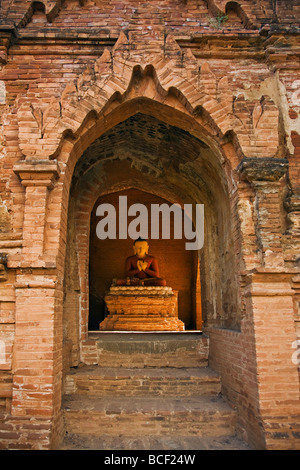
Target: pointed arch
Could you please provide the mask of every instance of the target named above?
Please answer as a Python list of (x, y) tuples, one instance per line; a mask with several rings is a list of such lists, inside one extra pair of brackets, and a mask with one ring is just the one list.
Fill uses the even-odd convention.
[[(207, 136), (211, 136), (211, 144), (216, 141), (221, 145), (225, 135), (236, 134), (234, 141), (241, 160), (245, 156), (253, 157), (259, 154), (263, 136), (253, 125), (247, 101), (238, 97), (239, 107), (235, 105), (237, 101), (231, 92), (227, 77), (218, 81), (206, 62), (199, 67), (191, 52), (182, 56), (186, 67), (179, 67), (173, 55), (177, 55), (180, 49), (174, 38), (165, 41), (171, 53), (166, 57), (160, 53), (145, 58), (144, 63), (139, 63), (140, 58), (127, 51), (128, 41), (123, 32), (111, 52), (107, 48), (95, 63), (93, 70), (87, 70), (74, 82), (67, 84), (59, 99), (54, 97), (45, 109), (37, 108), (25, 99), (18, 109), (19, 133), (20, 148), (27, 159), (53, 159), (57, 157), (66, 137), (71, 137), (75, 142), (91, 124), (91, 117), (98, 121), (108, 122), (117, 107), (138, 99), (148, 99), (167, 107), (179, 109), (186, 122), (190, 121), (189, 128), (201, 127), (205, 129)], [(270, 122), (270, 144), (268, 148), (269, 156), (274, 156), (279, 145), (277, 129), (279, 114), (277, 107), (272, 101), (272, 118)], [(29, 124), (31, 129), (30, 138), (28, 138), (28, 128)]]

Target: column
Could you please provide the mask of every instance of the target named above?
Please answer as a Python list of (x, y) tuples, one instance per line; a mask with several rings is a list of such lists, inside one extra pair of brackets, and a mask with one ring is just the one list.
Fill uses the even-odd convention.
[(299, 390), (299, 377), (297, 365), (293, 359), (295, 352), (296, 331), (295, 330), (293, 300), (294, 292), (291, 284), (293, 273), (286, 270), (278, 271), (262, 268), (248, 275), (244, 293), (247, 312), (253, 319), (256, 362), (256, 380), (258, 388), (259, 403), (257, 413), (265, 441), (266, 449), (274, 450), (299, 448), (300, 397)]
[(257, 250), (261, 251), (263, 267), (282, 267), (284, 263), (283, 257), (282, 240), (282, 217), (281, 180), (285, 175), (287, 171), (288, 163), (286, 159), (268, 158), (245, 158), (240, 164), (238, 169), (241, 175), (241, 178), (251, 184), (255, 191), (256, 197), (255, 205), (256, 227), (256, 236)]
[(299, 445), (298, 430), (300, 414), (299, 377), (297, 367), (293, 360), (293, 345), (296, 339), (296, 335), (294, 319), (294, 292), (292, 283), (295, 276), (295, 269), (286, 267), (284, 262), (283, 245), (283, 233), (281, 219), (283, 215), (282, 182), (287, 170), (287, 161), (283, 159), (271, 158), (243, 159), (239, 167), (241, 177), (251, 185), (255, 192), (256, 231), (257, 247), (261, 252), (262, 257), (261, 265), (245, 273), (245, 281), (244, 294), (247, 315), (253, 319), (255, 348), (256, 370), (256, 379), (258, 387), (259, 404), (257, 412), (265, 440), (266, 449), (294, 448)]
[(43, 161), (26, 161), (17, 163), (14, 168), (15, 173), (20, 177), (22, 185), (26, 187), (23, 232), (23, 248), (22, 253), (25, 264), (35, 263), (43, 258), (46, 218), (46, 214), (48, 193), (53, 187), (55, 181), (59, 174), (59, 169), (57, 163), (49, 160)]
[[(15, 340), (13, 365), (12, 416), (24, 419), (30, 417), (40, 421), (43, 431), (43, 445), (50, 448), (53, 432), (58, 433), (60, 412), (62, 368), (62, 282), (56, 266), (53, 262), (48, 270), (44, 250), (45, 228), (47, 221), (47, 206), (48, 194), (60, 173), (56, 162), (48, 161), (29, 162), (25, 161), (17, 164), (14, 168), (26, 190), (25, 199), (22, 254), (19, 266), (14, 262), (16, 269), (16, 280), (15, 291), (16, 299), (15, 322)], [(37, 449), (39, 444), (37, 440)]]

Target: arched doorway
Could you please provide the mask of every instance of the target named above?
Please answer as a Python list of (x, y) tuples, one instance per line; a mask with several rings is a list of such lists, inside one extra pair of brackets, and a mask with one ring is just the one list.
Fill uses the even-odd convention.
[[(93, 274), (94, 278), (89, 277), (90, 269), (94, 262), (90, 263), (90, 256), (96, 257), (93, 235), (95, 221), (93, 213), (100, 197), (108, 201), (121, 191), (132, 191), (133, 202), (145, 196), (150, 204), (151, 197), (160, 198), (171, 203), (204, 204), (205, 213), (204, 236), (204, 245), (199, 254), (201, 274), (197, 273), (197, 264), (195, 254), (190, 253), (188, 282), (190, 286), (186, 291), (186, 309), (182, 309), (181, 314), (186, 320), (188, 327), (196, 328), (196, 310), (202, 308), (204, 325), (238, 327), (240, 318), (239, 295), (233, 233), (236, 228), (232, 222), (232, 204), (228, 188), (228, 180), (224, 167), (226, 162), (215, 146), (214, 150), (206, 143), (207, 137), (203, 133), (203, 140), (184, 129), (158, 118), (157, 107), (152, 114), (140, 113), (141, 103), (135, 108), (130, 102), (130, 116), (117, 124), (94, 140), (81, 155), (75, 167), (72, 180), (68, 213), (68, 237), (66, 263), (64, 315), (65, 337), (70, 343), (74, 360), (78, 360), (80, 342), (87, 337), (90, 317), (90, 327), (94, 328), (98, 320), (92, 310), (103, 307), (90, 304), (97, 275)], [(177, 276), (182, 292), (185, 279), (184, 270)], [(117, 269), (122, 269), (124, 257), (129, 255), (130, 244), (127, 240), (128, 246)], [(111, 273), (102, 282), (102, 294), (106, 283), (110, 281)], [(94, 269), (99, 273), (101, 268), (96, 262)], [(103, 264), (103, 272), (108, 272), (108, 267)], [(201, 308), (199, 304), (199, 293), (201, 289)], [(147, 100), (147, 111), (152, 108)], [(92, 320), (91, 314), (95, 316), (95, 324)], [(176, 123), (180, 122), (177, 114)]]

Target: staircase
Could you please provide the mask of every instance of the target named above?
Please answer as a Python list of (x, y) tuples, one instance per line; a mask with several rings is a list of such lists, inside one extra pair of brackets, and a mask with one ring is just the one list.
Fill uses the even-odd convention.
[(96, 340), (97, 356), (97, 364), (85, 364), (69, 372), (65, 378), (63, 404), (64, 423), (66, 435), (61, 449), (159, 450), (170, 449), (246, 449), (247, 447), (235, 437), (235, 428), (236, 418), (235, 411), (222, 399), (220, 377), (208, 367), (208, 338), (201, 334), (181, 333), (163, 334), (123, 333), (99, 334)]

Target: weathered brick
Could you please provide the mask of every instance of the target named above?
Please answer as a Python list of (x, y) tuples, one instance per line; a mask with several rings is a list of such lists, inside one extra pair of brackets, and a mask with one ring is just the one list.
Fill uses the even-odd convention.
[[(217, 2), (219, 14), (204, 1), (126, 2), (51, 2), (44, 6), (38, 2), (3, 0), (0, 56), (0, 253), (8, 254), (7, 266), (0, 262), (0, 341), (5, 350), (5, 362), (0, 363), (0, 393), (9, 412), (0, 422), (0, 448), (51, 448), (64, 432), (60, 415), (63, 372), (82, 361), (94, 364), (99, 355), (88, 333), (92, 308), (91, 293), (99, 300), (115, 274), (120, 275), (127, 246), (96, 242), (94, 230), (96, 220), (93, 209), (97, 201), (115, 202), (119, 190), (131, 195), (133, 202), (159, 201), (205, 203), (205, 243), (198, 266), (196, 253), (187, 253), (178, 240), (153, 240), (151, 246), (160, 259), (162, 274), (179, 293), (179, 316), (189, 328), (205, 328), (210, 337), (210, 362), (221, 374), (223, 391), (238, 409), (238, 430), (258, 448), (299, 448), (299, 436), (293, 416), (299, 417), (299, 366), (292, 359), (299, 333), (300, 284), (297, 278), (300, 233), (299, 214), (300, 149), (299, 124), (300, 107), (297, 20), (300, 11), (297, 1), (277, 1), (277, 8), (269, 2)], [(238, 164), (251, 160), (257, 177), (244, 180)], [(45, 428), (26, 434), (26, 425), (46, 413)], [(287, 161), (285, 173), (271, 171), (270, 162)], [(14, 427), (5, 434), (5, 423), (13, 423)], [(161, 424), (152, 419), (149, 429)]]

